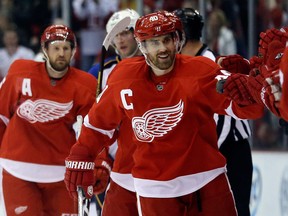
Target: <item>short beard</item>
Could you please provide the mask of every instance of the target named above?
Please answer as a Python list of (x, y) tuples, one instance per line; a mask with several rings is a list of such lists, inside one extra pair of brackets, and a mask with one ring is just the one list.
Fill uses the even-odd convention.
[(50, 64), (53, 70), (55, 70), (57, 72), (61, 72), (65, 70), (69, 65), (70, 64), (66, 63), (63, 65), (55, 64), (50, 62)]
[(158, 69), (163, 70), (165, 70), (170, 68), (174, 62), (174, 61), (175, 60), (170, 58), (172, 57), (176, 58), (175, 57), (176, 52), (172, 53), (171, 54), (173, 55), (169, 55), (170, 60), (168, 62), (168, 60), (164, 62), (159, 63), (157, 58), (153, 59), (150, 56), (149, 58), (152, 64), (154, 64), (154, 67), (155, 65)]

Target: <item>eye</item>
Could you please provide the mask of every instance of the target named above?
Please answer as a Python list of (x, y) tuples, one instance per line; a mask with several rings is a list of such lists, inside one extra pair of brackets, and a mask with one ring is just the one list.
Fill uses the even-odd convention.
[(172, 37), (166, 37), (163, 42), (165, 44), (166, 44), (172, 41)]
[(126, 36), (130, 34), (130, 32), (131, 31), (127, 30), (123, 32), (123, 36)]
[(149, 41), (151, 46), (158, 46), (159, 45), (159, 41), (157, 40), (152, 40), (150, 41)]

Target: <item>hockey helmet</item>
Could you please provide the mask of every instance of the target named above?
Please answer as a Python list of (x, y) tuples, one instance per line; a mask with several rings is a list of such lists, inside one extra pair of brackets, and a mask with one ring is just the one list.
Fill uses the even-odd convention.
[(77, 44), (75, 35), (72, 30), (68, 27), (64, 25), (51, 25), (45, 29), (41, 37), (41, 45), (43, 49), (47, 43), (48, 42), (60, 40), (58, 41), (69, 41), (71, 44), (72, 49), (76, 48)]
[(178, 17), (179, 17), (183, 25), (183, 28), (185, 33), (186, 39), (193, 39), (198, 40), (200, 39), (202, 35), (202, 31), (204, 24), (203, 18), (198, 11), (192, 8), (184, 8), (182, 9), (178, 9), (174, 11), (174, 14)]
[(141, 17), (137, 20), (135, 28), (135, 32), (134, 32), (136, 40), (139, 42), (141, 42), (145, 40), (150, 38), (159, 36), (164, 35), (169, 33), (173, 33), (182, 28), (181, 22), (177, 22), (179, 21), (178, 17), (174, 16), (172, 13), (165, 11), (159, 11)]
[(106, 30), (109, 35), (110, 32), (117, 23), (121, 20), (126, 17), (130, 17), (131, 20), (129, 26), (127, 26), (127, 29), (131, 29), (131, 27), (134, 31), (136, 22), (139, 17), (139, 15), (135, 10), (131, 9), (126, 9), (116, 12), (111, 16), (106, 25)]

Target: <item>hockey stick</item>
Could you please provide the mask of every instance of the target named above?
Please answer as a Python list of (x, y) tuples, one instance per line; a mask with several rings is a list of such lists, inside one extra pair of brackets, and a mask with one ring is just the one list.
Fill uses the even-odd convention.
[(89, 198), (88, 200), (85, 196), (84, 192), (82, 188), (78, 186), (77, 188), (78, 198), (78, 215), (81, 216), (89, 216), (89, 214), (90, 202), (91, 202)]
[[(86, 198), (83, 190), (81, 186), (77, 186), (78, 200), (78, 215), (81, 216), (89, 216), (90, 201), (91, 200)], [(80, 135), (81, 131), (81, 129), (83, 121), (83, 117), (80, 115), (77, 116), (77, 121), (76, 138), (78, 139)]]
[(77, 118), (77, 123), (76, 121), (77, 126), (76, 131), (76, 139), (78, 139), (80, 135), (81, 131), (81, 129), (83, 121), (83, 117), (80, 115), (78, 115)]
[(129, 26), (131, 19), (129, 16), (125, 17), (116, 24), (113, 27), (111, 31), (107, 34), (103, 42), (102, 47), (101, 55), (100, 68), (98, 72), (98, 82), (96, 94), (96, 97), (101, 93), (103, 76), (104, 63), (106, 52), (107, 51), (109, 46), (114, 38), (117, 34), (123, 31)]

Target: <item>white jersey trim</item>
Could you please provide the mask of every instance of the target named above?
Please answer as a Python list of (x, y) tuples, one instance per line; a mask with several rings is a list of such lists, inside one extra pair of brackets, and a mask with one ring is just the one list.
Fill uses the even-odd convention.
[(6, 126), (7, 126), (10, 120), (6, 117), (4, 115), (0, 115), (0, 119), (3, 121)]
[(31, 163), (15, 161), (7, 159), (1, 158), (0, 159), (0, 165), (8, 172), (14, 176), (20, 179), (33, 182), (44, 183), (58, 182), (64, 180), (65, 168), (65, 166), (48, 165), (44, 165)]
[(134, 192), (135, 192), (134, 181), (132, 174), (125, 174), (114, 172), (112, 171), (110, 175), (111, 179), (116, 183), (127, 190)]
[(87, 114), (84, 118), (84, 126), (93, 130), (98, 131), (98, 132), (107, 136), (111, 139), (112, 138), (115, 131), (115, 129), (111, 130), (105, 130), (98, 128), (95, 127), (90, 124), (89, 120), (89, 116)]
[(280, 68), (279, 72), (280, 84), (282, 88), (283, 86), (284, 80), (284, 76), (282, 71)]
[(236, 116), (233, 111), (232, 106), (232, 102), (231, 100), (229, 107), (228, 105), (227, 109), (225, 109), (225, 110), (227, 114), (228, 115), (232, 117), (237, 120), (245, 120), (243, 119), (242, 119)]
[(223, 167), (195, 174), (177, 177), (177, 178), (167, 181), (148, 180), (146, 179), (134, 178), (135, 189), (139, 195), (143, 197), (166, 198), (177, 197), (192, 193), (198, 190), (214, 179), (218, 176), (226, 171), (226, 166)]

